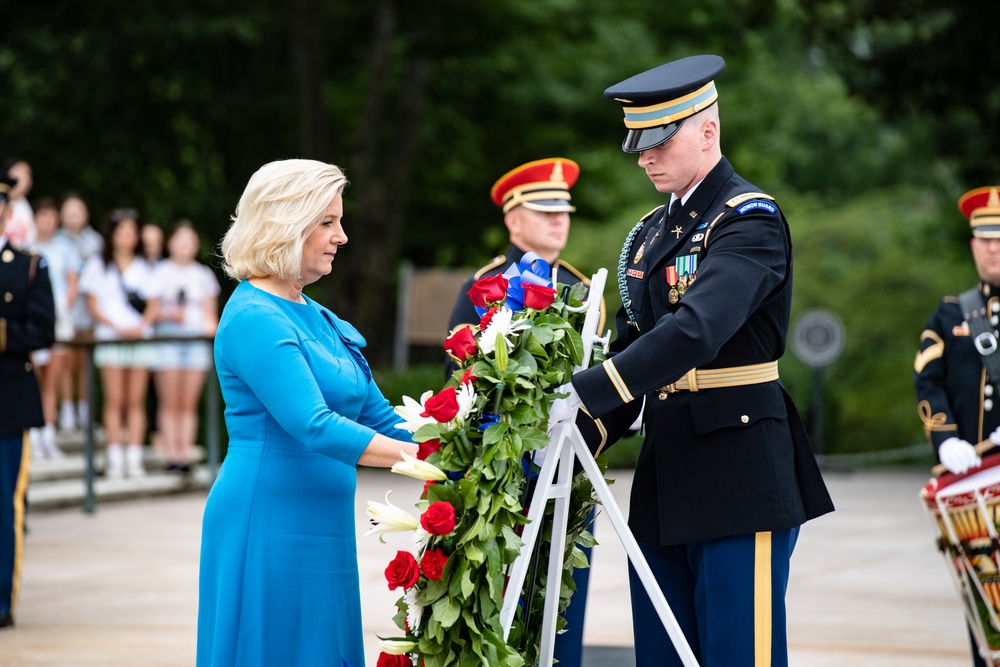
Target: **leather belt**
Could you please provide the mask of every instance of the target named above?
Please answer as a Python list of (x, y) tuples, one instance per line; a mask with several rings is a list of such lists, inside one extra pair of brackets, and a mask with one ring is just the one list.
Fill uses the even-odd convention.
[(734, 367), (714, 369), (692, 369), (677, 381), (663, 387), (659, 388), (659, 400), (665, 400), (669, 394), (684, 391), (695, 392), (706, 389), (751, 385), (774, 381), (779, 379), (777, 360), (765, 363)]

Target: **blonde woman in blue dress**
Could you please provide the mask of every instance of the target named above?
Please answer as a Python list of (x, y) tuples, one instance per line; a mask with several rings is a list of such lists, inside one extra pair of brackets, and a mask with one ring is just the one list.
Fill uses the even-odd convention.
[(416, 443), (394, 439), (398, 418), (371, 378), (371, 372), (359, 349), (366, 341), (354, 327), (302, 293), (303, 287), (330, 273), (335, 256), (348, 240), (342, 222), (345, 178), (339, 167), (310, 160), (283, 160), (264, 165), (250, 178), (221, 247), (226, 273), (240, 282), (223, 311), (215, 341), (215, 361), (226, 409), (225, 417), (230, 439), (227, 455), (205, 506), (202, 539), (197, 662), (199, 666), (364, 666), (364, 658), (354, 516), (357, 465), (388, 467), (417, 451)]

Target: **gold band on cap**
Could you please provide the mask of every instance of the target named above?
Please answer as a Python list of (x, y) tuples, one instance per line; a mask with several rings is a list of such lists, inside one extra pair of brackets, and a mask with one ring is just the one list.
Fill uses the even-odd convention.
[(624, 125), (630, 129), (645, 129), (675, 122), (688, 117), (706, 108), (716, 101), (719, 96), (713, 80), (700, 88), (684, 96), (653, 105), (641, 107), (623, 107), (625, 115)]
[(505, 213), (517, 206), (522, 204), (545, 200), (561, 200), (567, 202), (567, 206), (558, 210), (572, 211), (573, 207), (568, 204), (571, 198), (565, 182), (549, 181), (551, 182), (536, 182), (513, 188), (504, 196), (503, 211)]

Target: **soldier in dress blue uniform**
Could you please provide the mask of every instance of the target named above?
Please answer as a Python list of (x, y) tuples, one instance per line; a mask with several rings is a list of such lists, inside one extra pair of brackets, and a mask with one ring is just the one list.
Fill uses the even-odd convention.
[(0, 173), (0, 387), (0, 471), (0, 628), (13, 625), (18, 592), (23, 544), (24, 514), (30, 456), (28, 429), (44, 425), (40, 392), (30, 357), (30, 351), (51, 347), (55, 340), (55, 312), (50, 280), (45, 262), (39, 255), (13, 249), (3, 230), (10, 213), (7, 194), (17, 181)]
[[(504, 212), (504, 222), (508, 230), (510, 246), (505, 255), (497, 256), (467, 279), (459, 291), (449, 322), (449, 332), (466, 325), (479, 325), (480, 318), (467, 294), (474, 282), (483, 277), (500, 274), (513, 264), (517, 264), (527, 252), (535, 252), (551, 266), (550, 282), (572, 286), (578, 283), (590, 284), (590, 279), (558, 256), (567, 243), (570, 226), (570, 213), (575, 212), (570, 193), (579, 176), (579, 164), (566, 158), (548, 158), (522, 164), (500, 177), (491, 188), (491, 199)], [(562, 614), (567, 622), (564, 632), (556, 636), (554, 657), (562, 667), (579, 667), (582, 662), (583, 630), (590, 569), (579, 568), (574, 571), (573, 579), (576, 586), (569, 608)], [(603, 330), (605, 308), (602, 297), (598, 332)], [(457, 367), (452, 360), (448, 360), (445, 375), (449, 376)], [(591, 557), (591, 548), (583, 548), (587, 558)], [(594, 515), (590, 514), (591, 530)]]
[[(607, 89), (604, 95), (623, 105), (627, 130), (623, 151), (638, 155), (638, 164), (669, 202), (640, 219), (626, 239), (617, 275), (623, 303), (616, 317), (617, 334), (608, 361), (575, 374), (549, 415), (552, 422), (571, 417), (580, 406), (577, 421), (594, 450), (612, 444), (643, 409), (645, 438), (636, 464), (628, 522), (694, 653), (703, 667), (742, 665), (787, 665), (784, 598), (790, 558), (801, 524), (834, 509), (795, 406), (779, 381), (777, 362), (784, 352), (791, 305), (792, 259), (788, 226), (774, 199), (736, 174), (721, 152), (716, 79), (725, 66), (720, 56), (687, 57), (636, 75)], [(637, 667), (681, 665), (680, 660), (634, 569), (630, 569)]]
[[(991, 377), (974, 341), (978, 336), (970, 327), (970, 319), (981, 319), (984, 326), (980, 346), (986, 351), (996, 349), (997, 329), (1000, 322), (1000, 187), (979, 187), (966, 193), (959, 199), (959, 209), (969, 219), (972, 235), (970, 245), (980, 282), (965, 294), (976, 308), (967, 316), (958, 296), (951, 295), (943, 297), (931, 315), (922, 334), (914, 365), (914, 383), (919, 413), (925, 432), (939, 460), (950, 472), (960, 474), (980, 465), (980, 453), (991, 453), (1000, 440), (1000, 396), (995, 395), (1000, 377)], [(974, 665), (986, 665), (980, 656), (970, 632)], [(983, 443), (977, 447), (971, 443)]]

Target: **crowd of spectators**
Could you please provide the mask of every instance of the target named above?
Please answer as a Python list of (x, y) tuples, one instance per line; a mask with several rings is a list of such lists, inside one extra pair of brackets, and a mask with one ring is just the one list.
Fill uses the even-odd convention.
[(192, 449), (198, 429), (198, 402), (213, 360), (210, 340), (218, 323), (219, 283), (213, 271), (198, 260), (202, 243), (190, 220), (178, 220), (169, 231), (130, 208), (113, 209), (95, 230), (86, 201), (79, 193), (68, 193), (58, 201), (49, 196), (31, 197), (33, 182), (31, 164), (20, 158), (7, 158), (0, 167), (18, 181), (10, 196), (12, 211), (5, 233), (12, 246), (42, 255), (49, 267), (56, 314), (56, 344), (32, 355), (41, 390), (45, 425), (30, 431), (32, 457), (37, 460), (63, 458), (56, 432), (86, 430), (91, 409), (86, 375), (88, 343), (93, 343), (94, 364), (98, 372), (100, 410), (98, 414), (106, 443), (105, 476), (112, 478), (145, 476), (146, 442), (159, 450), (167, 471), (185, 475), (191, 472)]

